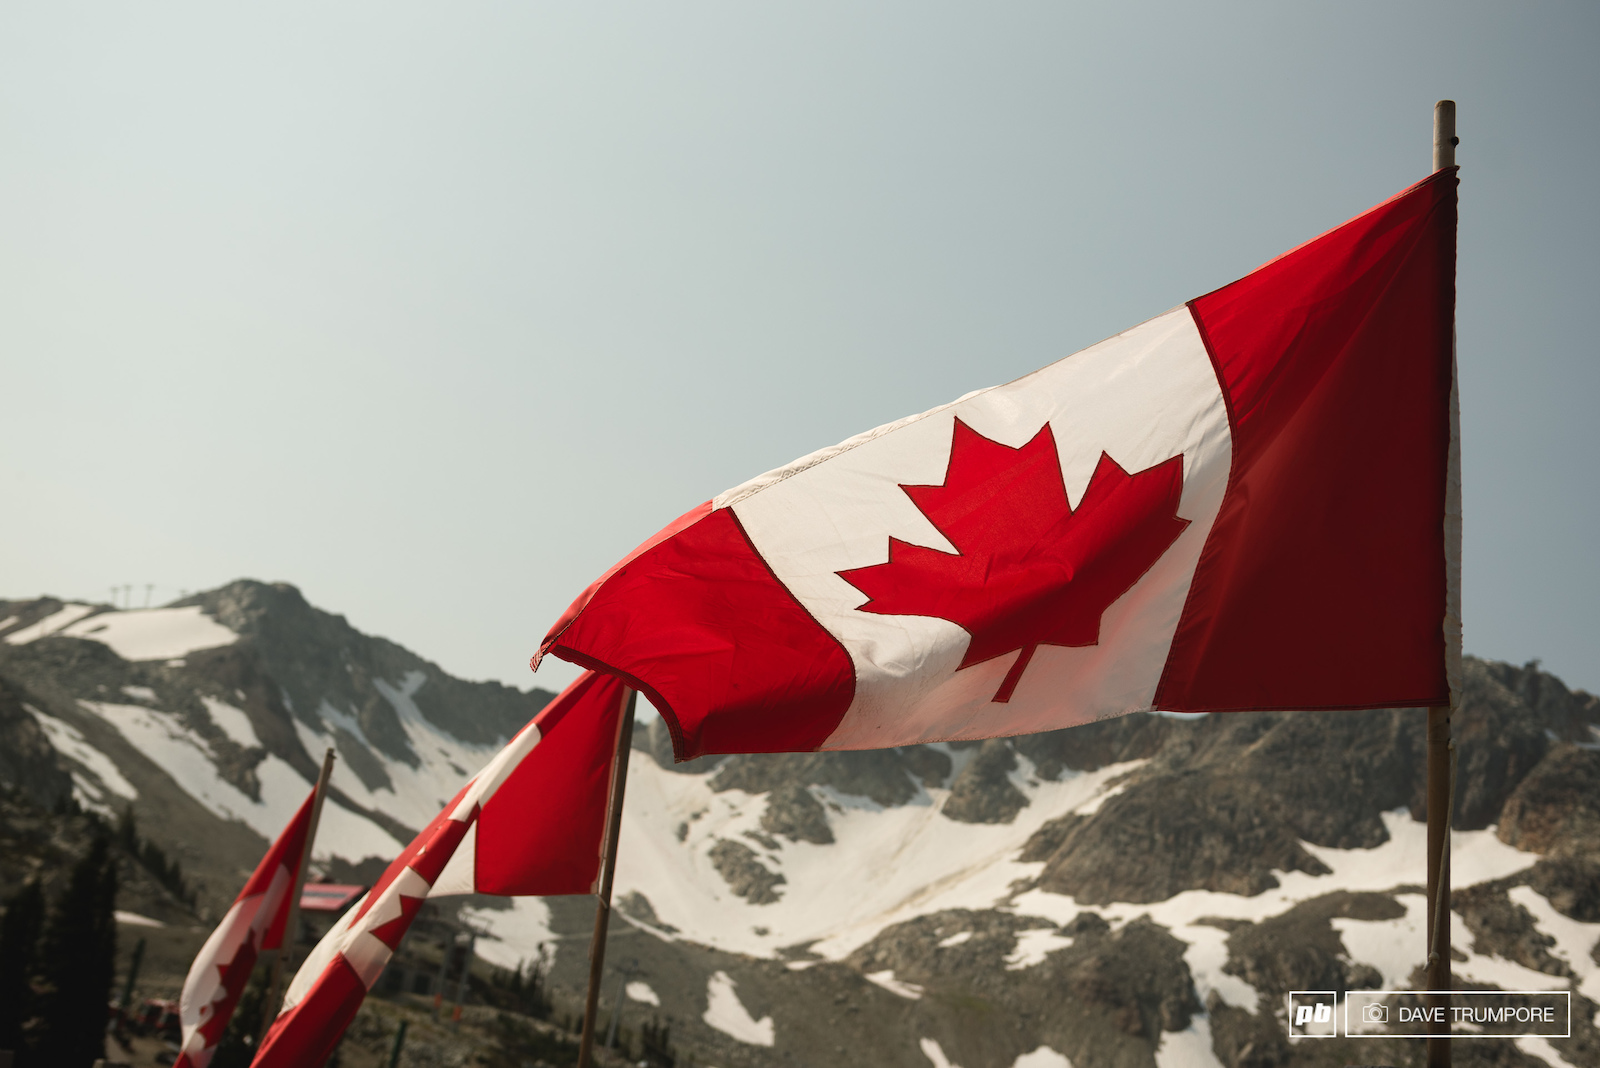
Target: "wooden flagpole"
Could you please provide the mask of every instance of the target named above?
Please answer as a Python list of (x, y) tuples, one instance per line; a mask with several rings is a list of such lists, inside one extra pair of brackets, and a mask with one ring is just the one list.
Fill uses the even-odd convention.
[(269, 971), (269, 978), (262, 1004), (262, 1017), (256, 1041), (258, 1049), (279, 1012), (282, 999), (281, 989), (284, 964), (297, 938), (299, 903), (311, 858), (321, 810), (335, 759), (335, 749), (329, 746), (316, 784), (310, 818), (296, 879), (292, 887), (283, 940)]
[(623, 693), (623, 710), (619, 719), (616, 746), (611, 775), (610, 791), (597, 890), (597, 905), (591, 953), (591, 959), (577, 1068), (590, 1068), (610, 911), (610, 904), (636, 706), (637, 692), (626, 688)]
[[(1450, 927), (1450, 829), (1454, 795), (1454, 751), (1451, 720), (1453, 708), (1449, 706), (1428, 708), (1427, 743), (1427, 837), (1428, 953), (1425, 971), (1429, 1007), (1448, 1016), (1451, 984)], [(1453, 100), (1440, 100), (1434, 106), (1433, 167), (1436, 171), (1455, 165), (1456, 129), (1456, 106)], [(1451, 590), (1460, 591), (1459, 498), (1453, 516), (1447, 491), (1446, 526), (1448, 581)], [(1451, 664), (1460, 665), (1459, 593), (1454, 593), (1450, 607), (1451, 625), (1447, 627), (1448, 656)], [(1451, 1068), (1451, 1044), (1448, 1037), (1427, 1039), (1427, 1068)], [(1451, 402), (1452, 439), (1449, 476), (1452, 481), (1459, 478), (1457, 394), (1453, 383)]]

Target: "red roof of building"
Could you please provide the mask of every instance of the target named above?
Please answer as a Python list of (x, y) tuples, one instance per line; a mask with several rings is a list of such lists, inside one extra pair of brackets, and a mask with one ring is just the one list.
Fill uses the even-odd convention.
[(303, 888), (299, 904), (301, 911), (325, 912), (339, 912), (366, 891), (367, 886), (330, 883), (306, 883)]

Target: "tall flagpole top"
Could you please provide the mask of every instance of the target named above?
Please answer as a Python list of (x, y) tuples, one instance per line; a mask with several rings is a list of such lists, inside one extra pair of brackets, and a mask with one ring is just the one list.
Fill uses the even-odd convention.
[(1455, 165), (1455, 149), (1459, 142), (1456, 132), (1456, 103), (1452, 100), (1441, 100), (1435, 103), (1434, 114), (1433, 160), (1433, 170), (1437, 171)]

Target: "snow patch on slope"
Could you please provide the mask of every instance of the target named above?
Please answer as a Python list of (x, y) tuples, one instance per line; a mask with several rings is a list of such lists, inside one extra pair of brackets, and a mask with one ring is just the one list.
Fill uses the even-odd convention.
[(1164, 1031), (1160, 1035), (1160, 1043), (1155, 1052), (1156, 1068), (1223, 1068), (1213, 1049), (1209, 1015), (1197, 1014), (1192, 1017), (1190, 1026), (1181, 1032)]
[(1593, 955), (1594, 949), (1600, 942), (1600, 923), (1586, 923), (1567, 917), (1556, 910), (1547, 899), (1529, 886), (1518, 886), (1509, 891), (1510, 900), (1528, 910), (1534, 918), (1538, 929), (1556, 940), (1550, 953), (1566, 962), (1578, 980), (1576, 990), (1580, 994), (1600, 1006), (1600, 964)]
[(167, 924), (153, 918), (129, 911), (121, 910), (114, 910), (114, 918), (117, 923), (134, 926), (153, 928), (165, 928)]
[(108, 814), (112, 811), (107, 803), (106, 791), (130, 801), (138, 798), (138, 791), (121, 773), (112, 760), (92, 745), (78, 729), (25, 703), (23, 707), (35, 718), (58, 753), (79, 765), (97, 780), (92, 782), (85, 778), (83, 772), (75, 769), (71, 771), (74, 798), (83, 806)]
[(1540, 1036), (1524, 1036), (1514, 1040), (1514, 1044), (1521, 1050), (1555, 1068), (1562, 1065), (1566, 1068), (1580, 1068), (1580, 1066), (1563, 1056), (1561, 1051), (1547, 1038)]
[[(821, 790), (835, 844), (783, 841), (764, 858), (787, 879), (781, 900), (758, 907), (732, 893), (707, 856), (718, 840), (749, 841), (744, 832), (757, 831), (767, 798), (732, 790), (713, 794), (707, 776), (665, 771), (648, 759), (631, 762), (617, 877), (617, 894), (636, 890), (646, 895), (663, 921), (685, 932), (682, 937), (731, 951), (772, 958), (780, 947), (821, 939), (812, 949), (825, 958), (839, 960), (892, 924), (946, 908), (990, 908), (1008, 895), (1015, 880), (1035, 877), (1044, 865), (1015, 860), (1023, 845), (1045, 821), (1095, 799), (1109, 781), (1134, 769), (1141, 762), (1129, 762), (1026, 787), (1033, 801), (1011, 824), (968, 824), (947, 819), (938, 811), (949, 791), (922, 791), (906, 805), (890, 808), (829, 789)], [(682, 843), (675, 834), (680, 822), (689, 828)]]
[(902, 982), (895, 979), (893, 969), (866, 974), (865, 978), (884, 989), (901, 997), (911, 1000), (918, 1000), (923, 996), (924, 988), (917, 984)]
[[(167, 774), (182, 789), (219, 818), (239, 820), (269, 840), (276, 839), (310, 791), (311, 785), (283, 760), (270, 754), (256, 769), (262, 800), (255, 801), (218, 776), (214, 754), (207, 742), (173, 714), (144, 706), (82, 700), (79, 705), (117, 729), (125, 739)], [(335, 801), (324, 806), (315, 849), (316, 857), (339, 856), (354, 861), (374, 855), (392, 859), (404, 846), (365, 817), (344, 808)]]
[(214, 723), (232, 740), (242, 748), (252, 748), (260, 745), (260, 741), (247, 715), (240, 709), (219, 699), (201, 696), (201, 700)]
[(364, 746), (371, 748), (371, 743), (366, 737), (358, 719), (353, 715), (338, 708), (324, 697), (317, 708), (317, 716), (336, 731), (342, 730), (349, 734)]
[(1331, 918), (1331, 924), (1338, 933), (1352, 960), (1378, 969), (1382, 975), (1384, 989), (1406, 989), (1409, 975), (1421, 962), (1421, 947), (1426, 946), (1426, 896), (1422, 894), (1398, 894), (1394, 900), (1407, 910), (1405, 916), (1389, 921), (1363, 921), (1340, 917)]
[(708, 1007), (702, 1018), (710, 1026), (743, 1043), (770, 1047), (775, 1044), (775, 1027), (771, 1016), (765, 1016), (760, 1021), (754, 1019), (739, 999), (735, 991), (735, 983), (724, 971), (717, 971), (709, 978), (707, 991)]
[(425, 718), (412, 699), (426, 681), (423, 671), (411, 671), (397, 684), (374, 679), (377, 690), (393, 707), (419, 764), (415, 768), (403, 761), (386, 758), (366, 740), (355, 717), (323, 700), (317, 715), (330, 729), (317, 730), (296, 717), (293, 722), (303, 748), (314, 754), (336, 744), (337, 731), (342, 729), (375, 753), (393, 785), (369, 788), (345, 761), (336, 762), (331, 783), (358, 805), (385, 813), (407, 826), (418, 829), (427, 825), (471, 777), (494, 757), (502, 745), (480, 746), (463, 742)]
[[(559, 937), (552, 932), (550, 909), (543, 899), (535, 897), (501, 898), (506, 908), (464, 907), (461, 911), (462, 921), (487, 935), (479, 939), (475, 950), (478, 956), (499, 967), (511, 969), (537, 957), (541, 946), (550, 951), (552, 961), (560, 946)], [(586, 944), (576, 952), (588, 952)]]
[(1183, 957), (1202, 1001), (1214, 990), (1227, 1004), (1245, 1008), (1256, 1014), (1260, 1011), (1260, 994), (1256, 988), (1243, 979), (1223, 971), (1229, 955), (1227, 945), (1228, 932), (1205, 924), (1188, 923), (1173, 931), (1174, 935), (1188, 944)]
[(109, 646), (119, 656), (128, 661), (164, 660), (183, 657), (195, 651), (231, 645), (239, 639), (237, 634), (203, 612), (200, 605), (182, 607), (103, 612), (75, 622), (59, 631), (63, 635), (93, 640)]
[(1028, 929), (1017, 933), (1014, 951), (1005, 958), (1007, 970), (1022, 970), (1042, 963), (1049, 953), (1070, 946), (1073, 941), (1071, 937), (1060, 935), (1053, 928)]
[(3, 640), (8, 644), (19, 645), (26, 644), (59, 631), (96, 610), (95, 606), (82, 604), (67, 604), (50, 615), (4, 636)]

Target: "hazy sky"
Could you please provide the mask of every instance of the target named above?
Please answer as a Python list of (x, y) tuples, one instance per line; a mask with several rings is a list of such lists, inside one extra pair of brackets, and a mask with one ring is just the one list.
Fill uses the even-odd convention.
[[(157, 602), (243, 576), (294, 582), (314, 602), (466, 676), (531, 684), (526, 659), (571, 598), (623, 553), (679, 513), (752, 475), (864, 429), (1020, 375), (1227, 282), (1426, 175), (1433, 100), (1459, 100), (1462, 174), (1459, 334), (1464, 422), (1467, 651), (1517, 661), (1538, 657), (1573, 684), (1600, 691), (1600, 430), (1596, 306), (1600, 299), (1600, 5), (1585, 3), (1100, 4), (945, 3), (755, 4), (34, 4), (0, 5), (0, 595), (108, 599), (110, 585), (154, 583)], [(552, 662), (536, 680), (552, 689), (575, 672)]]

